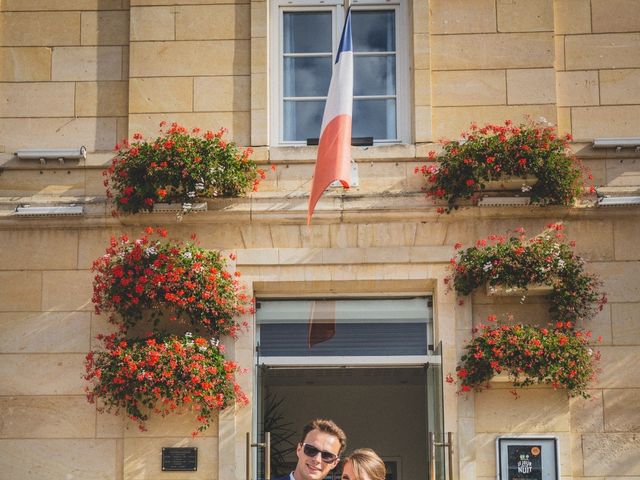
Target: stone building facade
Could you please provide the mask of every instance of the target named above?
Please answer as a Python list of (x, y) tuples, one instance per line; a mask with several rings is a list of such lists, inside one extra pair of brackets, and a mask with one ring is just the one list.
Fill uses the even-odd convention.
[[(463, 480), (496, 478), (496, 438), (502, 435), (545, 435), (557, 438), (562, 479), (640, 479), (640, 309), (640, 253), (634, 250), (640, 236), (638, 206), (599, 206), (587, 200), (574, 207), (466, 207), (444, 216), (422, 194), (422, 178), (413, 173), (439, 138), (457, 138), (470, 124), (544, 118), (575, 138), (571, 148), (591, 170), (600, 194), (634, 198), (640, 186), (640, 153), (634, 148), (593, 149), (594, 138), (640, 138), (640, 3), (636, 0), (401, 0), (385, 2), (353, 2), (357, 9), (396, 9), (397, 141), (353, 148), (360, 184), (347, 192), (329, 191), (318, 205), (311, 228), (305, 225), (306, 205), (317, 147), (283, 142), (280, 93), (282, 51), (278, 47), (281, 9), (314, 6), (313, 2), (226, 0), (0, 0), (0, 479), (145, 479), (168, 478), (238, 480), (245, 478), (245, 433), (260, 431), (255, 408), (262, 387), (255, 356), (256, 324), (226, 349), (249, 373), (240, 379), (252, 405), (221, 413), (215, 426), (192, 439), (193, 422), (185, 415), (150, 420), (148, 432), (140, 432), (121, 417), (100, 413), (84, 398), (83, 362), (96, 334), (109, 328), (104, 318), (93, 314), (91, 262), (103, 253), (111, 234), (136, 234), (148, 224), (166, 227), (172, 236), (186, 239), (194, 232), (206, 248), (234, 251), (248, 289), (257, 299), (376, 298), (428, 297), (431, 307), (434, 344), (441, 341), (443, 371), (452, 372), (471, 329), (491, 312), (512, 312), (524, 321), (545, 318), (543, 301), (525, 303), (475, 294), (461, 304), (443, 285), (455, 242), (471, 245), (479, 238), (523, 227), (534, 233), (550, 222), (562, 222), (590, 270), (600, 275), (610, 302), (586, 327), (602, 338), (600, 373), (588, 399), (568, 399), (563, 392), (541, 387), (526, 388), (515, 401), (507, 384), (497, 382), (489, 390), (462, 397), (444, 383), (444, 429), (453, 433), (453, 475)], [(254, 148), (256, 162), (277, 167), (257, 192), (244, 198), (210, 201), (208, 211), (187, 215), (179, 222), (173, 214), (142, 214), (112, 218), (101, 177), (116, 142), (137, 132), (153, 137), (162, 120), (213, 130), (226, 126), (233, 141)], [(426, 417), (426, 406), (414, 405), (382, 381), (375, 381), (376, 393), (387, 405), (360, 420), (398, 428), (390, 413), (408, 410), (413, 419)], [(352, 446), (371, 446), (404, 465), (403, 480), (427, 476), (377, 434), (353, 424)], [(198, 470), (192, 473), (162, 473), (160, 448), (194, 446), (199, 447)], [(37, 162), (16, 158), (17, 150), (74, 148), (87, 147), (87, 159)], [(18, 217), (15, 208), (22, 205), (82, 205), (83, 216)], [(366, 405), (371, 400), (335, 377), (322, 387)], [(419, 438), (405, 453), (426, 452), (425, 438)], [(348, 424), (359, 412), (338, 410), (338, 420)], [(315, 416), (314, 404), (308, 403), (298, 419)], [(339, 17), (341, 3), (323, 2)], [(292, 374), (288, 388), (300, 387)]]

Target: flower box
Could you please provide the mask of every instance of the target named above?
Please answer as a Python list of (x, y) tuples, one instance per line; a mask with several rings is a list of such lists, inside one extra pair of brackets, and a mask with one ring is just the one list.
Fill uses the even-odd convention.
[[(428, 197), (432, 197), (437, 201), (446, 201), (448, 207), (437, 209), (441, 212), (450, 212), (466, 200), (476, 201), (485, 197), (501, 198), (498, 202), (479, 202), (478, 205), (518, 205), (529, 204), (519, 199), (527, 198), (531, 204), (548, 205), (573, 205), (575, 200), (583, 191), (582, 174), (576, 159), (569, 150), (570, 136), (560, 137), (552, 126), (533, 123), (515, 125), (510, 121), (505, 121), (504, 125), (487, 125), (481, 128), (473, 124), (470, 132), (462, 132), (461, 140), (442, 140), (442, 152), (429, 151), (428, 159), (431, 163), (416, 167), (415, 173), (424, 175), (427, 183), (424, 187)], [(518, 192), (514, 200), (504, 200), (504, 192)]]
[(151, 414), (168, 415), (185, 408), (191, 410), (199, 422), (199, 426), (193, 434), (206, 430), (224, 408), (237, 404), (243, 405), (248, 403), (248, 399), (237, 383), (236, 376), (239, 370), (236, 362), (226, 360), (218, 340), (195, 336), (188, 333), (183, 336), (172, 335), (147, 337), (143, 339), (129, 339), (115, 334), (98, 336), (104, 347), (89, 352), (85, 360), (85, 378), (89, 383), (87, 390), (87, 399), (92, 403), (101, 400), (99, 410), (116, 413), (121, 412), (137, 423), (141, 431), (146, 429), (145, 423)]
[(186, 212), (202, 212), (207, 211), (209, 205), (205, 202), (199, 202), (195, 203), (156, 203), (152, 212), (149, 213), (175, 213)]
[(118, 238), (113, 237), (105, 254), (93, 263), (92, 270), (95, 274), (93, 283), (94, 291), (92, 299), (96, 313), (109, 312), (112, 323), (122, 325), (127, 330), (139, 324), (169, 324), (178, 323), (196, 333), (218, 338), (222, 335), (236, 336), (239, 331), (248, 325), (240, 319), (244, 314), (253, 314), (253, 302), (239, 281), (240, 273), (227, 271), (227, 259), (219, 252), (205, 249), (192, 242), (160, 240), (168, 235), (165, 230), (148, 228), (142, 236), (132, 241), (125, 235)]
[(511, 383), (514, 387), (519, 388), (542, 384), (550, 385), (553, 389), (564, 388), (570, 397), (581, 396), (585, 398), (589, 396), (588, 388), (596, 373), (600, 354), (592, 350), (589, 343), (590, 332), (561, 328), (546, 328), (520, 324), (514, 325), (496, 324), (484, 324), (475, 333), (475, 337), (464, 346), (464, 352), (456, 369), (455, 379), (451, 374), (447, 376), (447, 383), (459, 383), (459, 392), (480, 391), (486, 388), (491, 383)]
[(486, 287), (486, 296), (499, 296), (503, 297), (514, 296), (542, 296), (551, 294), (553, 291), (553, 287), (545, 284), (534, 284), (527, 286), (527, 288), (505, 286), (503, 285), (491, 285), (487, 282)]
[(504, 207), (527, 206), (531, 204), (531, 200), (530, 196), (523, 196), (519, 194), (510, 195), (484, 194), (478, 201), (477, 205), (481, 207)]
[(484, 188), (484, 192), (514, 192), (527, 193), (538, 181), (537, 177), (532, 176), (528, 177), (522, 177), (506, 176), (496, 180), (491, 180), (483, 182)]
[(492, 383), (508, 383), (512, 382), (512, 380), (506, 372), (502, 372), (493, 376), (490, 381)]
[[(207, 130), (202, 136), (197, 128), (190, 131), (176, 123), (164, 130), (165, 122), (161, 122), (161, 135), (154, 139), (144, 140), (140, 133), (134, 133), (132, 143), (125, 139), (122, 144), (116, 145), (116, 155), (108, 169), (103, 173), (105, 177), (104, 184), (107, 189), (107, 197), (114, 199), (116, 210), (123, 213), (135, 213), (158, 210), (182, 213), (198, 211), (193, 205), (196, 200), (206, 198), (233, 197), (245, 195), (248, 191), (255, 190), (266, 174), (250, 158), (252, 148), (241, 150), (236, 143), (222, 140), (226, 129), (222, 128), (216, 133)], [(191, 204), (191, 208), (184, 207)]]
[[(477, 241), (475, 246), (462, 250), (451, 261), (452, 275), (449, 280), (457, 293), (461, 295), (468, 295), (478, 289), (484, 289), (488, 295), (549, 295), (549, 311), (554, 321), (574, 323), (593, 317), (606, 302), (606, 295), (598, 291), (601, 284), (596, 275), (584, 271), (584, 260), (574, 253), (575, 242), (568, 242), (560, 232), (564, 227), (560, 224), (549, 224), (540, 234), (527, 239), (522, 228), (516, 229), (509, 238), (495, 235)], [(529, 285), (528, 291), (516, 287), (521, 285)], [(548, 291), (542, 285), (553, 285), (552, 289)], [(491, 283), (496, 292), (486, 286)], [(456, 248), (462, 247), (457, 243)]]
[(522, 177), (512, 176), (504, 176), (498, 179), (483, 182), (482, 192), (478, 201), (478, 206), (525, 206), (531, 204), (531, 196), (529, 192), (538, 181), (537, 177), (533, 176)]

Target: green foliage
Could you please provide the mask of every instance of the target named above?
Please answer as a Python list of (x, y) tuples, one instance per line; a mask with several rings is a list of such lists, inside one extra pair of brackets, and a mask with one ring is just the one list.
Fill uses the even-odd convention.
[[(486, 188), (486, 182), (507, 177), (537, 178), (537, 182), (530, 189), (531, 202), (543, 205), (572, 205), (583, 190), (582, 176), (575, 157), (568, 154), (568, 141), (571, 137), (559, 138), (552, 127), (532, 123), (513, 126), (511, 121), (506, 121), (504, 125), (487, 125), (481, 128), (472, 125), (471, 132), (462, 132), (462, 141), (443, 141), (443, 151), (437, 155), (433, 152), (429, 152), (429, 159), (438, 163), (415, 168), (417, 173), (421, 173), (427, 178), (427, 196), (448, 201), (447, 212), (454, 208), (458, 200), (476, 198)], [(527, 192), (530, 187), (523, 187)]]
[(479, 240), (477, 245), (461, 251), (456, 258), (452, 259), (453, 271), (453, 287), (459, 294), (468, 295), (481, 285), (500, 286), (523, 289), (532, 284), (544, 284), (553, 288), (550, 298), (550, 313), (555, 321), (572, 323), (592, 317), (606, 303), (606, 296), (597, 292), (600, 283), (595, 275), (585, 272), (583, 259), (575, 254), (572, 248), (573, 242), (567, 244), (561, 231), (563, 227), (558, 224), (550, 224), (547, 229), (531, 239), (525, 239), (523, 228), (518, 230), (519, 235), (507, 238), (495, 236), (488, 238), (496, 244), (488, 244), (486, 240)]
[[(473, 330), (474, 336), (465, 347), (465, 352), (456, 370), (461, 393), (484, 388), (494, 375), (504, 372), (508, 374), (514, 386), (521, 387), (539, 383), (549, 384), (554, 388), (565, 388), (570, 396), (587, 396), (587, 386), (595, 375), (595, 363), (599, 358), (599, 352), (593, 352), (588, 343), (591, 332), (575, 330), (576, 323), (592, 317), (606, 302), (606, 295), (597, 292), (600, 283), (597, 277), (584, 271), (584, 261), (573, 252), (574, 242), (566, 243), (562, 224), (550, 224), (539, 234), (527, 240), (521, 228), (508, 238), (494, 235), (478, 241), (475, 246), (461, 251), (451, 261), (453, 272), (448, 280), (458, 294), (467, 295), (485, 284), (523, 290), (525, 297), (528, 285), (543, 284), (552, 287), (549, 310), (554, 322), (549, 328), (526, 325), (483, 325)], [(489, 315), (489, 322), (496, 322), (496, 315)], [(448, 382), (455, 381), (450, 374)]]
[[(482, 325), (478, 334), (465, 347), (465, 352), (455, 372), (460, 386), (460, 391), (481, 390), (495, 374), (507, 373), (515, 388), (536, 384), (550, 384), (554, 389), (565, 388), (569, 396), (589, 397), (587, 390), (590, 381), (594, 379), (596, 373), (595, 362), (600, 359), (599, 352), (595, 352), (589, 347), (588, 340), (590, 333), (563, 328), (550, 330), (528, 325)], [(454, 382), (453, 378), (449, 376), (447, 381)]]
[(250, 159), (251, 147), (241, 152), (235, 143), (223, 141), (224, 128), (215, 133), (207, 131), (201, 137), (197, 128), (190, 132), (174, 122), (171, 127), (154, 140), (145, 141), (139, 133), (134, 134), (133, 144), (126, 141), (121, 145), (116, 145), (117, 154), (111, 165), (104, 173), (108, 197), (114, 197), (117, 210), (128, 213), (151, 211), (156, 203), (182, 203), (186, 207), (199, 198), (228, 197), (243, 195), (251, 189), (255, 190), (266, 174)]
[(93, 284), (93, 300), (97, 314), (105, 311), (119, 314), (111, 317), (113, 322), (120, 323), (126, 328), (132, 327), (142, 319), (143, 314), (149, 311), (168, 314), (170, 319), (185, 322), (195, 331), (214, 336), (227, 335), (236, 336), (239, 328), (236, 317), (253, 312), (252, 302), (239, 282), (240, 272), (231, 273), (226, 270), (226, 262), (218, 252), (206, 250), (190, 242), (161, 241), (152, 235), (166, 236), (166, 231), (148, 228), (143, 236), (131, 241), (125, 234), (118, 238), (113, 237), (105, 254), (94, 262), (92, 270), (96, 273)]
[(99, 336), (104, 345), (104, 349), (89, 353), (85, 360), (86, 378), (90, 383), (86, 390), (89, 401), (93, 403), (98, 397), (101, 401), (100, 410), (117, 412), (122, 411), (143, 430), (151, 412), (165, 416), (179, 408), (193, 409), (200, 424), (198, 431), (205, 430), (220, 410), (237, 402), (243, 404), (247, 403), (247, 398), (235, 382), (236, 364), (225, 359), (216, 341), (190, 335), (128, 340), (113, 334), (108, 336)]

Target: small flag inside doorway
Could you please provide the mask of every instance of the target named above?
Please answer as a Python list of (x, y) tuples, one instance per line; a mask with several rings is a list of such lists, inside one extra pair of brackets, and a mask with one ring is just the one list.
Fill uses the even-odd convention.
[(310, 224), (315, 207), (322, 194), (331, 183), (338, 180), (344, 188), (349, 188), (351, 174), (350, 170), (351, 154), (352, 113), (353, 91), (353, 52), (351, 28), (351, 13), (349, 9), (342, 33), (324, 111), (320, 134), (317, 158), (308, 207), (307, 224)]
[(319, 300), (311, 302), (311, 307), (308, 330), (308, 345), (310, 349), (315, 345), (331, 339), (336, 334), (336, 302), (332, 300)]

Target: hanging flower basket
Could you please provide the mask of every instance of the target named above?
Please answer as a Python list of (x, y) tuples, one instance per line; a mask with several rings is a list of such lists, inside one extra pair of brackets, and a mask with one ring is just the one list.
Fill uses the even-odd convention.
[(428, 197), (447, 202), (447, 208), (440, 207), (439, 212), (449, 211), (457, 207), (460, 200), (477, 200), (484, 192), (505, 187), (507, 178), (518, 179), (515, 186), (532, 198), (531, 203), (543, 205), (572, 205), (583, 189), (580, 170), (575, 156), (569, 154), (568, 145), (571, 136), (558, 137), (553, 127), (533, 123), (514, 125), (509, 120), (503, 125), (487, 125), (481, 128), (472, 125), (470, 132), (463, 132), (461, 141), (442, 141), (442, 153), (429, 152), (429, 160), (434, 163), (416, 168), (415, 172), (424, 175), (427, 181), (425, 188)]
[(456, 378), (449, 374), (447, 381), (451, 383), (458, 383), (460, 394), (473, 390), (480, 391), (487, 387), (489, 382), (497, 375), (502, 376), (506, 375), (514, 387), (524, 387), (535, 384), (546, 384), (555, 389), (564, 388), (571, 397), (580, 396), (588, 398), (588, 385), (596, 376), (596, 364), (600, 357), (599, 352), (593, 351), (589, 345), (590, 332), (576, 331), (564, 328), (549, 329), (526, 325), (481, 325), (474, 338), (464, 347), (465, 353), (456, 369)]
[(524, 229), (519, 229), (509, 238), (493, 235), (486, 239), (479, 240), (475, 246), (460, 251), (456, 258), (450, 259), (453, 271), (450, 281), (458, 294), (467, 295), (486, 284), (487, 291), (496, 290), (516, 292), (526, 295), (530, 286), (544, 285), (551, 288), (549, 299), (551, 304), (549, 310), (554, 321), (567, 322), (573, 326), (578, 321), (590, 318), (606, 304), (606, 295), (599, 292), (600, 282), (596, 276), (584, 271), (584, 261), (573, 252), (574, 242), (566, 242), (562, 224), (550, 224), (541, 233), (531, 238), (526, 238)]
[(239, 368), (234, 362), (226, 361), (217, 342), (190, 335), (128, 340), (114, 334), (100, 337), (105, 348), (88, 353), (85, 364), (86, 372), (85, 379), (91, 383), (86, 389), (88, 400), (92, 403), (101, 400), (100, 410), (117, 413), (122, 411), (143, 430), (150, 414), (165, 416), (178, 410), (190, 409), (200, 423), (198, 432), (207, 429), (220, 410), (235, 404), (247, 404), (247, 398), (235, 381), (235, 375)]
[(107, 196), (114, 199), (117, 211), (127, 213), (150, 211), (159, 203), (194, 204), (199, 199), (207, 198), (240, 196), (251, 190), (255, 190), (265, 174), (250, 158), (253, 149), (249, 148), (241, 152), (235, 143), (222, 140), (226, 129), (221, 129), (215, 133), (208, 131), (201, 136), (197, 127), (190, 131), (174, 122), (164, 131), (166, 122), (161, 122), (160, 136), (153, 140), (144, 140), (140, 133), (134, 134), (132, 144), (127, 140), (116, 146), (117, 153), (110, 166), (104, 173)]
[(167, 235), (166, 231), (148, 228), (141, 237), (133, 241), (124, 235), (119, 238), (112, 238), (106, 253), (94, 262), (92, 269), (95, 273), (93, 299), (96, 313), (109, 312), (111, 321), (127, 329), (137, 324), (147, 312), (155, 313), (155, 327), (160, 328), (159, 317), (163, 316), (180, 323), (196, 333), (217, 338), (223, 335), (235, 336), (246, 323), (239, 323), (236, 317), (253, 312), (253, 302), (239, 282), (240, 273), (227, 271), (226, 260), (217, 252), (203, 249), (191, 242), (161, 241)]
[(465, 346), (465, 353), (456, 369), (456, 379), (450, 374), (447, 380), (452, 383), (457, 382), (461, 393), (485, 388), (495, 375), (507, 374), (514, 387), (522, 387), (534, 384), (550, 384), (554, 389), (565, 388), (570, 396), (588, 396), (587, 387), (595, 375), (595, 363), (599, 358), (599, 353), (593, 352), (589, 346), (590, 332), (575, 329), (576, 322), (591, 318), (606, 302), (606, 295), (597, 292), (600, 285), (597, 276), (584, 272), (584, 261), (573, 252), (574, 242), (566, 242), (562, 224), (549, 224), (541, 233), (531, 238), (526, 238), (524, 230), (520, 228), (509, 238), (494, 235), (478, 241), (475, 246), (461, 251), (450, 261), (454, 272), (447, 280), (460, 295), (467, 295), (486, 284), (487, 293), (513, 295), (548, 294), (551, 304), (549, 310), (554, 322), (549, 328), (526, 325), (497, 325), (495, 315), (488, 316), (489, 323), (473, 329), (474, 338)]

